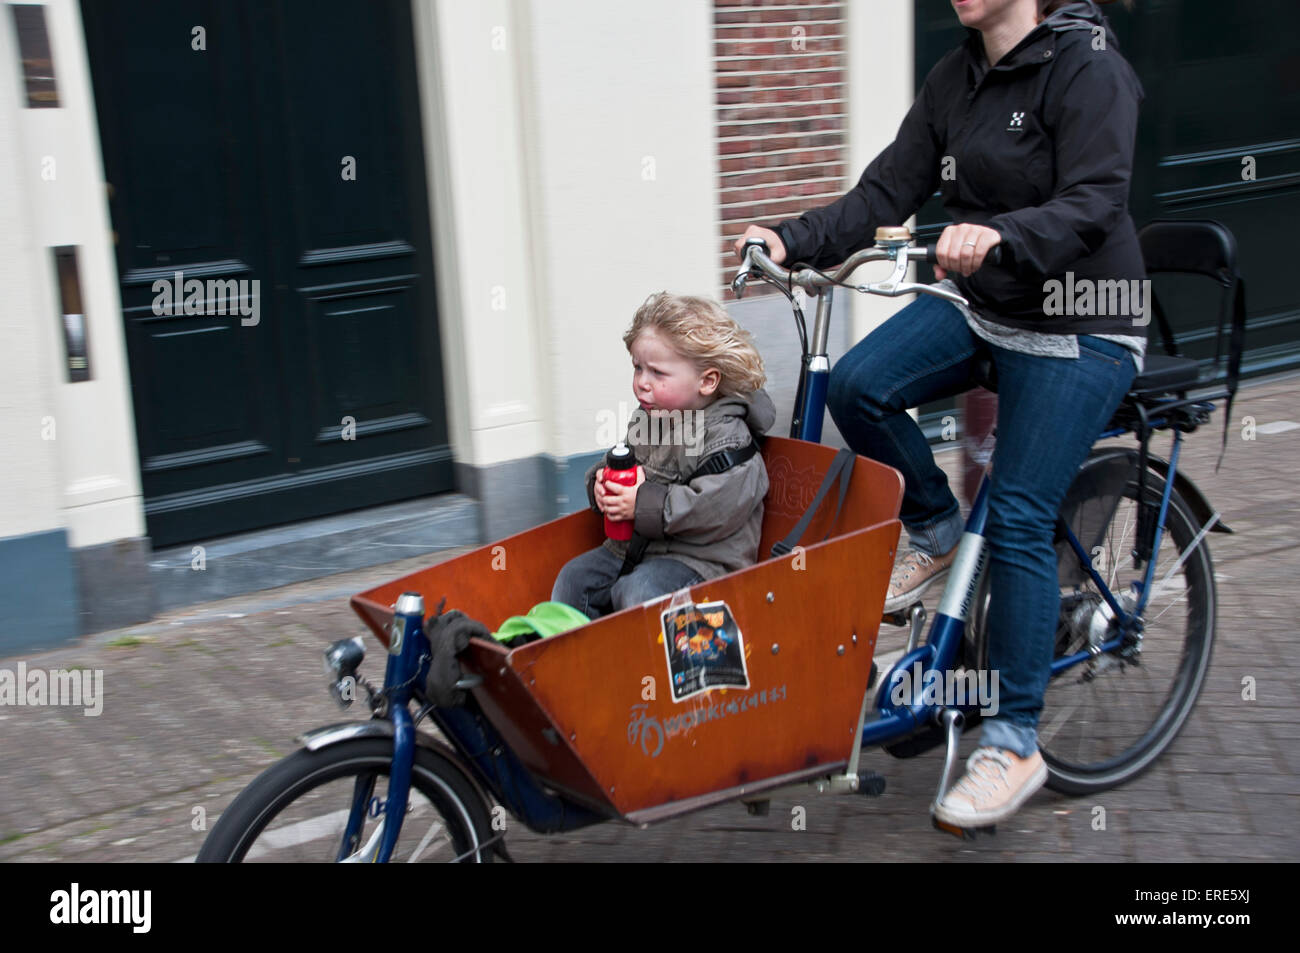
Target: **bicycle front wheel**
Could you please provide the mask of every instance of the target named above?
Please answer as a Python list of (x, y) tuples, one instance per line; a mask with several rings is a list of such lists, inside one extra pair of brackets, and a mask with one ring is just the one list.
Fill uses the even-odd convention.
[[(358, 836), (345, 850), (349, 860), (372, 860), (381, 834), (394, 743), (389, 739), (365, 738), (342, 742), (317, 751), (301, 749), (260, 774), (222, 814), (196, 858), (197, 862), (337, 862), (354, 798), (359, 792), (367, 807)], [(489, 815), (481, 797), (452, 764), (433, 751), (417, 747), (407, 808), (392, 862), (491, 862)]]
[[(1159, 551), (1152, 554), (1155, 570), (1140, 634), (1118, 649), (1066, 668), (1049, 682), (1038, 727), (1039, 745), (1049, 769), (1048, 787), (1070, 795), (1094, 793), (1127, 782), (1147, 769), (1171, 743), (1185, 723), (1205, 680), (1212, 652), (1216, 610), (1213, 567), (1204, 535), (1191, 509), (1176, 490), (1171, 493)], [(1095, 494), (1076, 501), (1063, 516), (1082, 545), (1091, 547), (1092, 563), (1126, 612), (1137, 603), (1134, 581), (1143, 577), (1132, 558), (1139, 513), (1136, 469), (1126, 462), (1120, 478), (1094, 480)], [(1113, 614), (1091, 577), (1078, 570), (1079, 558), (1067, 544), (1061, 544), (1062, 600), (1054, 654), (1057, 659), (1088, 650), (1092, 641), (1114, 638)], [(1146, 497), (1158, 506), (1164, 490), (1164, 477), (1148, 470)]]

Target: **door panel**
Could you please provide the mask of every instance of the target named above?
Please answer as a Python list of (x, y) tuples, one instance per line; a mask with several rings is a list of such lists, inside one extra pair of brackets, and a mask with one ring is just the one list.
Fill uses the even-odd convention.
[[(159, 546), (446, 490), (453, 486), (443, 403), (424, 167), (409, 4), (400, 0), (361, 5), (340, 0), (212, 3), (195, 0), (82, 2), (111, 199), (149, 533)], [(158, 313), (158, 281), (176, 284), (176, 273), (203, 283), (199, 313)], [(206, 49), (193, 49), (194, 26), (204, 26)], [(233, 290), (245, 311), (220, 307)]]

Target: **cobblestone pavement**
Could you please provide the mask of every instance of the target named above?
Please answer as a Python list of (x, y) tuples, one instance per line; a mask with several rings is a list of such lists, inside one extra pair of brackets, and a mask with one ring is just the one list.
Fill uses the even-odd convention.
[[(904, 762), (867, 751), (863, 766), (884, 772), (890, 787), (879, 799), (812, 795), (774, 800), (769, 816), (749, 816), (739, 805), (726, 805), (643, 830), (614, 822), (551, 838), (512, 828), (507, 842), (518, 860), (806, 860), (943, 860), (1234, 861), (1300, 859), (1300, 723), (1300, 665), (1296, 651), (1297, 580), (1300, 576), (1300, 428), (1281, 423), (1300, 420), (1300, 378), (1250, 387), (1239, 394), (1225, 463), (1215, 474), (1220, 422), (1190, 437), (1182, 464), (1237, 534), (1211, 536), (1219, 596), (1217, 639), (1207, 684), (1182, 734), (1149, 773), (1121, 788), (1083, 799), (1042, 791), (994, 836), (966, 843), (932, 830), (927, 811), (942, 763), (938, 750)], [(434, 560), (419, 558), (172, 613), (148, 624), (91, 637), (73, 648), (0, 661), (0, 667), (103, 669), (105, 702), (99, 718), (61, 707), (0, 707), (0, 861), (173, 861), (193, 857), (204, 835), (192, 828), (202, 808), (209, 825), (253, 775), (294, 749), (292, 738), (302, 730), (343, 719), (324, 691), (319, 650), (331, 640), (365, 631), (347, 605), (347, 596)], [(884, 628), (877, 654), (902, 646), (900, 630)], [(792, 807), (806, 807), (807, 829), (791, 830)], [(1258, 425), (1254, 440), (1243, 440), (1242, 422), (1249, 414)], [(1242, 700), (1245, 678), (1255, 679), (1256, 700)], [(1105, 808), (1105, 830), (1094, 830), (1095, 807)], [(940, 461), (953, 473), (957, 455), (940, 454)]]

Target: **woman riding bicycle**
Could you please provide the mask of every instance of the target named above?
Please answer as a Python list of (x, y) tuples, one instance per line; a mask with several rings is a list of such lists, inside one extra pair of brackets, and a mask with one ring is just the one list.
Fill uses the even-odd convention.
[[(1035, 732), (1050, 671), (1060, 600), (1053, 528), (1065, 491), (1142, 364), (1146, 320), (1140, 304), (1127, 314), (1108, 314), (1096, 288), (1147, 277), (1127, 202), (1142, 88), (1094, 0), (952, 0), (968, 38), (933, 67), (893, 142), (866, 168), (857, 185), (837, 202), (768, 228), (750, 226), (735, 246), (740, 255), (746, 238), (763, 237), (776, 263), (830, 266), (871, 243), (876, 227), (904, 223), (938, 189), (952, 221), (938, 240), (936, 274), (971, 302), (970, 310), (938, 298), (921, 296), (863, 339), (832, 368), (827, 401), (832, 416), (853, 451), (897, 468), (906, 480), (901, 517), (913, 545), (895, 567), (885, 606), (887, 613), (911, 604), (949, 569), (964, 527), (960, 508), (919, 427), (906, 409), (969, 390), (979, 358), (991, 357), (1000, 400), (986, 531), (990, 556), (989, 668), (999, 673), (999, 714), (984, 720), (979, 749), (969, 758), (966, 774), (935, 809), (938, 820), (964, 827), (988, 826), (1013, 814), (1047, 779)], [(1052, 280), (1069, 290), (1069, 303), (1047, 293)], [(1002, 246), (1000, 265), (985, 262), (994, 246)]]

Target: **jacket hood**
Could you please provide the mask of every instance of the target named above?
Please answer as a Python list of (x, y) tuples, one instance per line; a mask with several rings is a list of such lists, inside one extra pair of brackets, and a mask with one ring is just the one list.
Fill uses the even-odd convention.
[(1076, 0), (1059, 8), (1042, 21), (1036, 29), (1047, 28), (1059, 33), (1071, 30), (1092, 30), (1097, 26), (1103, 26), (1107, 44), (1118, 47), (1118, 40), (1112, 29), (1108, 20), (1094, 0)]
[(761, 388), (747, 394), (734, 394), (718, 398), (704, 410), (706, 424), (711, 420), (728, 417), (736, 417), (742, 419), (754, 435), (762, 435), (775, 423), (775, 405), (765, 389)]
[[(1000, 63), (1037, 62), (1037, 53), (1030, 54), (1027, 48), (1034, 47), (1050, 33), (1058, 34), (1079, 30), (1093, 31), (1098, 25), (1104, 29), (1107, 46), (1119, 50), (1118, 38), (1095, 0), (1075, 0), (1054, 11), (1022, 38)], [(977, 29), (966, 27), (971, 66), (979, 78), (987, 68), (981, 34)]]

